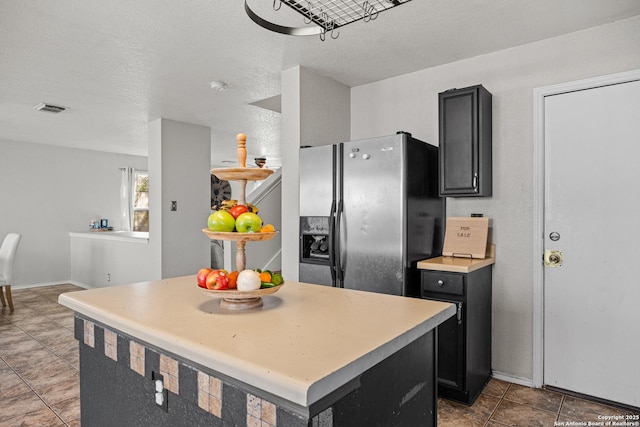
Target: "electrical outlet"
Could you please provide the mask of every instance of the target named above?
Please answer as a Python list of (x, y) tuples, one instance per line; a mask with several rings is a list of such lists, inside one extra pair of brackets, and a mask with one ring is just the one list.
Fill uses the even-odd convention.
[(171, 201), (171, 211), (177, 211), (177, 201)]
[(110, 282), (111, 280), (111, 274), (109, 273), (107, 273), (107, 282)]
[(155, 372), (152, 372), (152, 379), (154, 383), (154, 403), (166, 412), (168, 412), (168, 391), (164, 387), (163, 376)]

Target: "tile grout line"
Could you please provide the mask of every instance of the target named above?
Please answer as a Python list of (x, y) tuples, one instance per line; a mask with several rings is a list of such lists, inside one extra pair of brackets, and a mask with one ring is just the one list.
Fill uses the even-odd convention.
[(496, 413), (498, 408), (503, 401), (507, 393), (511, 386), (511, 384), (508, 384), (507, 387), (502, 395), (499, 400), (495, 407), (489, 415), (489, 416), (485, 424), (485, 426), (489, 424), (491, 422), (497, 422), (493, 420), (492, 419), (493, 415)]
[[(77, 368), (72, 364), (64, 358), (54, 352), (50, 347), (39, 340), (21, 327), (17, 324), (14, 325), (27, 335), (33, 340), (44, 347), (47, 351), (56, 357), (60, 359), (74, 369), (78, 371), (80, 370)], [(59, 326), (65, 329), (69, 330), (69, 329), (61, 325)], [(43, 316), (50, 320), (52, 320), (45, 316)]]
[(559, 417), (561, 416), (563, 406), (565, 401), (565, 397), (566, 397), (563, 393), (561, 399), (561, 400), (557, 413), (556, 421), (559, 421)]
[[(67, 422), (53, 409), (49, 403), (43, 399), (43, 398), (29, 383), (18, 371), (4, 359), (1, 355), (0, 358), (22, 382), (30, 391), (17, 396), (22, 396), (27, 394), (31, 392), (32, 393), (37, 396), (40, 401), (54, 414), (56, 418), (66, 426)], [(4, 421), (9, 421), (13, 418), (16, 418), (22, 415), (29, 414), (28, 413), (16, 415), (17, 416), (9, 418)]]
[[(556, 421), (559, 416), (562, 408), (562, 403), (563, 405), (566, 395), (565, 395), (561, 393), (556, 393), (561, 395), (561, 403), (559, 409), (556, 411), (552, 411), (536, 406), (530, 402), (521, 402), (509, 399), (507, 399), (503, 398), (503, 400), (520, 405), (528, 407), (533, 409), (551, 414), (555, 413), (556, 415)], [(509, 387), (514, 384), (510, 384)], [(543, 390), (545, 389), (540, 389)], [(506, 397), (506, 392), (505, 395)]]

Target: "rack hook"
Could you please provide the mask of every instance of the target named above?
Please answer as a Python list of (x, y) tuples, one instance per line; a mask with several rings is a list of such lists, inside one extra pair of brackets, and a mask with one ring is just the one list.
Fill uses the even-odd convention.
[(336, 33), (334, 37), (335, 25), (335, 21), (331, 21), (331, 31), (330, 35), (333, 40), (334, 38), (334, 40), (338, 38), (340, 34), (341, 33), (337, 32)]
[[(273, 8), (275, 11), (279, 11), (282, 6), (282, 0), (273, 0)], [(276, 7), (276, 3), (280, 4)]]
[(307, 10), (306, 15), (307, 13), (308, 17), (303, 15), (304, 18), (303, 19), (305, 24), (309, 24), (313, 21), (312, 17), (312, 13), (313, 5), (311, 1), (307, 1)]
[[(327, 13), (323, 11), (320, 11), (319, 16), (322, 23), (321, 28), (322, 26), (322, 32), (321, 30), (320, 37), (321, 41), (325, 41), (326, 39), (326, 34), (329, 29), (334, 25), (334, 21), (332, 20), (330, 21)], [(331, 22), (331, 27), (326, 23)]]
[(379, 13), (377, 9), (367, 1), (362, 2), (363, 14), (363, 20), (364, 22), (368, 22), (377, 18)]

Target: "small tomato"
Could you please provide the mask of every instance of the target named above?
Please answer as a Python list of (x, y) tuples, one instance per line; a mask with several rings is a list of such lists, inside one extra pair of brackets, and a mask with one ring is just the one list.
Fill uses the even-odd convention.
[(248, 206), (238, 204), (229, 209), (229, 213), (236, 219), (241, 214), (249, 211)]

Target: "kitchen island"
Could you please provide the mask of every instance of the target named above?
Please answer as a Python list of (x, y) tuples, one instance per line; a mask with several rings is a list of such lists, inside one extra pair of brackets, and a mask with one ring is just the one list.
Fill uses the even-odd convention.
[(288, 281), (277, 293), (264, 297), (264, 307), (243, 311), (226, 311), (220, 308), (219, 300), (197, 287), (195, 275), (176, 278), (67, 293), (60, 296), (59, 303), (76, 311), (75, 334), (80, 344), (81, 419), (83, 425), (100, 426), (126, 425), (303, 426), (378, 425), (383, 426), (436, 425), (436, 327), (455, 313), (455, 306), (447, 303), (334, 288)]

